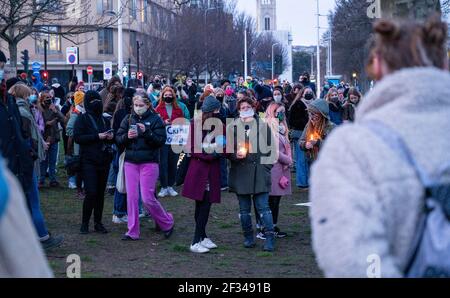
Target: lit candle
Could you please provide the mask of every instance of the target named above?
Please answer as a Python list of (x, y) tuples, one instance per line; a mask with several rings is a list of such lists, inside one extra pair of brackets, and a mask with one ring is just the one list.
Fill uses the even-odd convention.
[(246, 155), (247, 153), (247, 149), (245, 147), (241, 147), (239, 150), (239, 153), (243, 155)]
[(310, 140), (310, 141), (314, 141), (314, 138), (312, 134), (311, 133)]

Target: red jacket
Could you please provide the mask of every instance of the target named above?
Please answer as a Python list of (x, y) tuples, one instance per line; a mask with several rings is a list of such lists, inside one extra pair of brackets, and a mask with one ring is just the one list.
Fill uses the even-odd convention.
[[(169, 117), (166, 109), (165, 104), (161, 104), (163, 105), (158, 105), (155, 110), (160, 115), (163, 120), (164, 121), (168, 119), (169, 119)], [(184, 118), (184, 115), (182, 109), (179, 107), (176, 108), (174, 105), (173, 108), (171, 118), (172, 123), (175, 119), (180, 118)]]

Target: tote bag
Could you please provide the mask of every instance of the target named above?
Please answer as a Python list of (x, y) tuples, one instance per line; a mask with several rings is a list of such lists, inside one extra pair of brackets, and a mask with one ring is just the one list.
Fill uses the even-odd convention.
[(124, 173), (125, 152), (126, 153), (125, 151), (120, 155), (119, 160), (119, 167), (117, 176), (116, 187), (117, 191), (122, 194), (126, 194), (125, 171)]

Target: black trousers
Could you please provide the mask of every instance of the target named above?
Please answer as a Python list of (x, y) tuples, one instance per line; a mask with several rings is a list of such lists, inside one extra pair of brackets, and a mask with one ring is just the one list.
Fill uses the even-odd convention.
[(109, 171), (109, 167), (100, 167), (92, 164), (86, 163), (82, 163), (82, 173), (84, 184), (85, 193), (85, 197), (83, 205), (83, 209), (82, 220), (83, 224), (89, 224), (90, 218), (93, 211), (94, 213), (94, 223), (102, 223), (102, 218), (104, 203), (104, 198), (108, 175)]
[[(281, 197), (282, 196), (269, 196), (269, 206), (272, 213), (273, 220), (273, 224), (276, 225), (278, 221), (279, 212), (279, 208)], [(253, 201), (255, 214), (256, 220), (256, 222), (262, 226), (261, 223), (260, 216), (257, 210), (256, 206), (255, 201)]]
[(205, 191), (204, 197), (202, 201), (196, 201), (195, 212), (195, 217), (194, 215), (196, 225), (195, 230), (194, 238), (192, 244), (195, 244), (201, 241), (206, 238), (207, 238), (206, 231), (206, 227), (209, 217), (211, 206), (212, 205), (209, 200), (209, 192)]

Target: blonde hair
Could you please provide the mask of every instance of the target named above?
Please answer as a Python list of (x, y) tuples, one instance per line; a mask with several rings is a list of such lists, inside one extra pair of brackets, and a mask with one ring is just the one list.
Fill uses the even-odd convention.
[(22, 83), (17, 83), (10, 88), (8, 92), (13, 96), (17, 98), (26, 99), (32, 94), (32, 90), (29, 87)]

